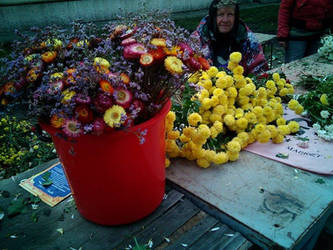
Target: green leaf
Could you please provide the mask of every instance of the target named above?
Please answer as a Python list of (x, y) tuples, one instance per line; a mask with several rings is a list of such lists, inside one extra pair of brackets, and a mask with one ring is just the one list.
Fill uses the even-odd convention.
[(51, 174), (50, 172), (47, 172), (42, 175), (43, 181), (42, 185), (46, 187), (49, 186), (53, 184), (53, 182), (50, 178)]
[(7, 210), (7, 212), (9, 217), (13, 217), (19, 214), (23, 211), (25, 207), (25, 203), (23, 198), (18, 198), (13, 200), (12, 200)]
[(326, 182), (321, 178), (317, 178), (319, 179), (316, 179), (315, 183), (323, 184)]
[(304, 141), (309, 141), (309, 138), (307, 137), (298, 137), (300, 136), (296, 137), (297, 140)]
[(290, 156), (289, 155), (285, 153), (279, 153), (275, 155), (275, 156), (279, 158), (286, 159)]

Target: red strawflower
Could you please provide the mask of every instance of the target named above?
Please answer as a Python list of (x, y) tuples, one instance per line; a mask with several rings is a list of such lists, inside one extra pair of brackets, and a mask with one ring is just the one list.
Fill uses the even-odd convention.
[(77, 118), (80, 122), (85, 123), (89, 123), (93, 121), (93, 113), (89, 107), (85, 105), (80, 105), (75, 108), (75, 112), (77, 116)]

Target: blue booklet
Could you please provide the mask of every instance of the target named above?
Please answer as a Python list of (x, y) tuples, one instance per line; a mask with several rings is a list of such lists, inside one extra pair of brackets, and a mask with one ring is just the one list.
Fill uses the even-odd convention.
[(21, 181), (20, 186), (29, 192), (37, 196), (44, 202), (53, 207), (54, 206), (72, 194), (69, 186), (61, 163), (59, 162), (53, 165), (45, 170), (27, 179)]

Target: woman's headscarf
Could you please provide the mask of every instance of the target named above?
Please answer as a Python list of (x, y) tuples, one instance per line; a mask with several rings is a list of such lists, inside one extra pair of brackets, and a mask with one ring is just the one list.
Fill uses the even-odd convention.
[(220, 35), (218, 30), (216, 20), (218, 7), (219, 8), (230, 5), (235, 5), (235, 20), (234, 25), (232, 29), (229, 34), (235, 36), (237, 33), (238, 28), (239, 24), (239, 6), (235, 0), (213, 0), (209, 8), (209, 14), (207, 22), (208, 28), (213, 34), (215, 39), (218, 39), (219, 35)]

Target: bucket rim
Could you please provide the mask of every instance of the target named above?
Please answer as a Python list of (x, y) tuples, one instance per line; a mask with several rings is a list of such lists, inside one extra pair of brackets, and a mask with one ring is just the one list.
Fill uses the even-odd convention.
[[(81, 136), (90, 137), (90, 136), (94, 137), (98, 137), (107, 135), (108, 136), (117, 135), (128, 132), (134, 132), (144, 127), (148, 127), (155, 123), (157, 122), (155, 121), (162, 119), (169, 111), (171, 107), (172, 103), (170, 99), (168, 99), (164, 104), (160, 111), (156, 113), (153, 117), (146, 121), (136, 125), (132, 127), (117, 130), (110, 132), (106, 132), (101, 135), (87, 134), (82, 135), (72, 139), (77, 139), (81, 137)], [(59, 129), (55, 128), (48, 124), (42, 121), (37, 122), (40, 124), (41, 128), (47, 132), (51, 135), (58, 133), (64, 133)]]

